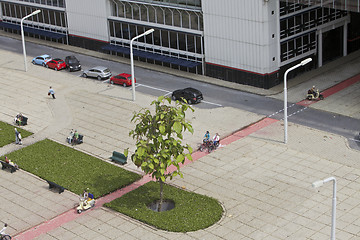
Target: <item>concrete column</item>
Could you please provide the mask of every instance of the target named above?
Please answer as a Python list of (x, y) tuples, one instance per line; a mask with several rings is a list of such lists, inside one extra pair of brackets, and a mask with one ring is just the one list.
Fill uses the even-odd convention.
[(347, 56), (347, 43), (348, 27), (348, 22), (346, 21), (343, 27), (343, 56)]
[(323, 46), (322, 31), (320, 28), (318, 35), (318, 67), (321, 67), (323, 62), (323, 56), (322, 52), (323, 50)]

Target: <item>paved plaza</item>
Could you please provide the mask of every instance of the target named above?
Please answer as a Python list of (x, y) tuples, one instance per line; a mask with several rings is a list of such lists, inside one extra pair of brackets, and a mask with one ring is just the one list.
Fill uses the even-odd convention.
[[(266, 116), (256, 114), (229, 107), (222, 107), (211, 109), (201, 109), (194, 106), (196, 112), (187, 115), (195, 130), (194, 135), (186, 134), (184, 140), (196, 149), (206, 129), (212, 133), (219, 132), (224, 141), (219, 149), (183, 167), (184, 178), (176, 178), (168, 183), (185, 189), (216, 198), (224, 206), (224, 216), (220, 221), (207, 229), (185, 233), (173, 233), (160, 230), (103, 207), (88, 211), (39, 235), (35, 239), (176, 239), (261, 239), (303, 239), (324, 240), (330, 238), (332, 184), (328, 183), (317, 189), (312, 188), (311, 182), (333, 176), (337, 178), (337, 239), (354, 240), (360, 238), (360, 183), (360, 152), (349, 147), (346, 138), (299, 125), (289, 123), (289, 140), (287, 145), (283, 145), (283, 122), (275, 120), (250, 132), (245, 131), (247, 126), (266, 120)], [(26, 74), (22, 68), (23, 56), (0, 50), (0, 98), (1, 104), (0, 121), (11, 123), (18, 111), (29, 117), (29, 123), (25, 128), (35, 134), (23, 140), (23, 146), (10, 144), (0, 149), (0, 156), (47, 138), (65, 144), (65, 140), (71, 129), (77, 129), (84, 136), (84, 143), (73, 147), (108, 162), (113, 150), (122, 151), (126, 148), (135, 152), (134, 141), (127, 135), (134, 126), (130, 121), (133, 113), (150, 104), (156, 98), (138, 92), (136, 102), (131, 101), (131, 89), (70, 75), (63, 71), (57, 72), (38, 66), (29, 65), (29, 70)], [(0, 193), (5, 204), (0, 205), (1, 222), (9, 223), (8, 233), (18, 240), (29, 229), (33, 229), (40, 224), (72, 211), (77, 203), (79, 197), (68, 191), (58, 194), (48, 190), (46, 182), (20, 169), (12, 174), (6, 171), (0, 172)], [(331, 96), (322, 102), (312, 104), (311, 107), (359, 118), (360, 82), (345, 90)], [(330, 72), (335, 84), (357, 74), (359, 60), (353, 55), (349, 62), (352, 70)], [(309, 82), (289, 87), (289, 101), (297, 102), (303, 99), (303, 93)], [(319, 89), (331, 87), (322, 86), (325, 74), (311, 76)], [(280, 99), (282, 93), (260, 90), (257, 94), (268, 94)], [(46, 96), (50, 85), (56, 92), (56, 100)], [(123, 168), (142, 173), (129, 161)], [(248, 91), (254, 89), (246, 87)]]

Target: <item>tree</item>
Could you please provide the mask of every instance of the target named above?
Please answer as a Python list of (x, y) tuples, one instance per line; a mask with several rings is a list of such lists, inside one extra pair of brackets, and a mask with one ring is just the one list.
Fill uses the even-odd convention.
[[(182, 102), (176, 101), (175, 106), (166, 105), (166, 103), (171, 104), (171, 99), (161, 96), (150, 104), (155, 106), (155, 112), (153, 116), (149, 109), (142, 109), (137, 113), (135, 113), (131, 121), (137, 123), (135, 130), (130, 130), (129, 135), (136, 139), (136, 151), (131, 157), (132, 161), (147, 174), (149, 174), (159, 182), (160, 186), (160, 200), (158, 206), (158, 211), (160, 211), (163, 200), (163, 185), (168, 177), (172, 178), (178, 175), (183, 176), (180, 170), (180, 163), (184, 164), (185, 158), (192, 160), (191, 154), (193, 149), (187, 144), (182, 146), (183, 132), (188, 131), (193, 133), (192, 125), (185, 118), (185, 112), (189, 109), (195, 111), (192, 107)], [(166, 171), (171, 165), (175, 166), (176, 170), (172, 172)], [(128, 154), (127, 149), (124, 154)]]

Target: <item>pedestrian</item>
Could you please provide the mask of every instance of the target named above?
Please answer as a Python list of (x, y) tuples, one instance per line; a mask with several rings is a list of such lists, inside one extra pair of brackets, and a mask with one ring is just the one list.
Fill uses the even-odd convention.
[(19, 132), (18, 133), (17, 128), (13, 128), (15, 129), (15, 143), (18, 144), (19, 142), (19, 136), (18, 138)]
[(50, 85), (49, 93), (48, 91), (48, 96), (50, 96), (50, 93), (52, 95), (53, 99), (57, 99), (55, 97), (55, 93), (51, 86)]
[(22, 145), (22, 137), (20, 132), (18, 132), (18, 142), (19, 140), (18, 144), (21, 145)]
[(6, 222), (4, 225), (4, 226), (0, 231), (0, 236), (1, 236), (5, 235), (5, 231), (8, 225), (7, 224)]

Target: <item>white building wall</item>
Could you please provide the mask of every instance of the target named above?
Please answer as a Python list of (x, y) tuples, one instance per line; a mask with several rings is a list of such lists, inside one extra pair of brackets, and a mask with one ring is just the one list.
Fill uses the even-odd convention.
[[(270, 73), (278, 70), (278, 60), (279, 44), (277, 30), (279, 22), (278, 19), (278, 9), (276, 5), (278, 1), (254, 0), (204, 0), (202, 3), (204, 22), (204, 36), (205, 58), (206, 62), (258, 73), (263, 74)], [(274, 38), (271, 37), (274, 33)]]
[(68, 23), (69, 34), (88, 38), (105, 41), (108, 41), (108, 29), (107, 18), (110, 14), (109, 4), (109, 0), (66, 0), (66, 7)]

